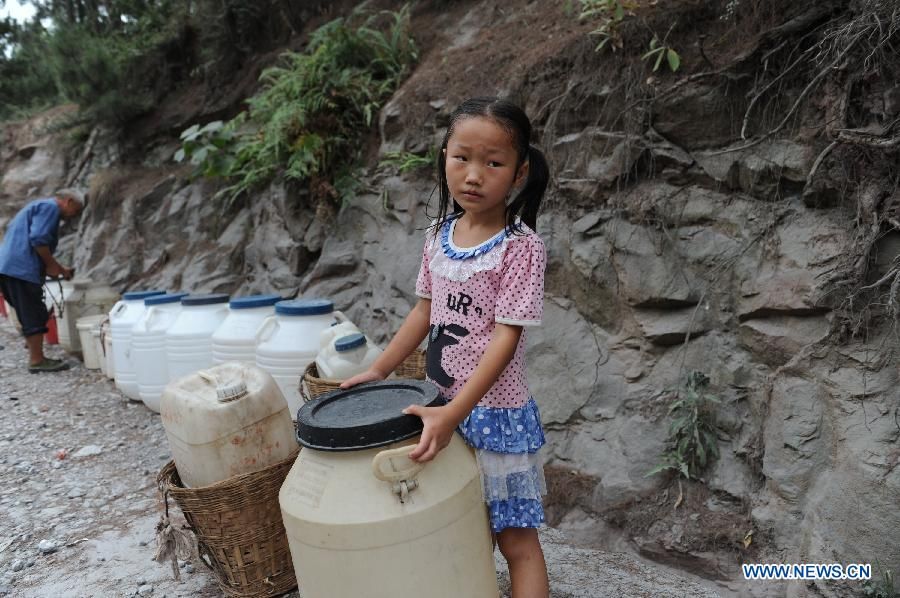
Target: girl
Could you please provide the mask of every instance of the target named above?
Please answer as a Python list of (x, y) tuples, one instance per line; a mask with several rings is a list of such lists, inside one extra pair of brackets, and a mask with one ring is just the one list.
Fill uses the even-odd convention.
[(509, 566), (513, 598), (545, 598), (550, 594), (546, 568), (536, 529), (545, 521), (541, 498), (546, 490), (537, 451), (545, 443), (537, 406), (529, 394), (524, 367), (525, 327), (541, 324), (545, 255), (544, 244), (534, 231), (537, 212), (549, 179), (545, 157), (530, 144), (531, 124), (522, 110), (508, 101), (494, 98), (477, 98), (464, 101), (453, 114), (439, 154), (439, 215), (426, 238), (423, 258), (416, 285), (418, 302), (384, 352), (368, 371), (345, 382), (342, 388), (387, 377), (428, 335), (427, 376), (450, 402), (440, 407), (411, 406), (403, 412), (421, 417), (424, 425), (421, 439), (409, 458), (423, 463), (432, 459), (447, 445), (456, 429), (476, 451), (493, 533)]

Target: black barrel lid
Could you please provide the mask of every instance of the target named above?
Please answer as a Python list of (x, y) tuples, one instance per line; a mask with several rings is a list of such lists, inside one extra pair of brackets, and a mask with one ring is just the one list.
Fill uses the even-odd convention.
[(300, 445), (312, 449), (324, 451), (345, 451), (364, 450), (389, 444), (410, 438), (421, 433), (423, 426), (420, 417), (402, 414), (402, 410), (413, 404), (432, 407), (443, 405), (444, 401), (435, 385), (429, 382), (414, 380), (392, 380), (360, 384), (349, 389), (330, 392), (304, 404), (297, 412), (297, 439)]

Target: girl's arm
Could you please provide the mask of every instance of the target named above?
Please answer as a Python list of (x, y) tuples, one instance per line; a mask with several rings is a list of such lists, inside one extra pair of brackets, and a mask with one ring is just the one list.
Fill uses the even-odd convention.
[(496, 382), (514, 356), (522, 331), (522, 327), (497, 323), (495, 329), (483, 355), (472, 375), (452, 401), (443, 407), (426, 407), (415, 405), (406, 408), (403, 413), (419, 416), (423, 421), (424, 427), (419, 443), (409, 456), (413, 461), (424, 462), (432, 460), (440, 451), (448, 445), (455, 430)]
[(387, 347), (367, 371), (351, 378), (342, 383), (340, 388), (345, 389), (364, 382), (384, 379), (421, 344), (429, 331), (431, 304), (431, 299), (420, 298), (417, 302)]

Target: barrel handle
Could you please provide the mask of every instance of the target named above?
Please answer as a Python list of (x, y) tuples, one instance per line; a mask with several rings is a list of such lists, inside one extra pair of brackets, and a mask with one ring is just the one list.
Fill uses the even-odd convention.
[(266, 318), (262, 323), (259, 328), (256, 335), (256, 342), (258, 345), (261, 341), (267, 340), (271, 337), (273, 325), (277, 325), (277, 316), (271, 315)]
[[(420, 473), (425, 466), (425, 463), (418, 463), (413, 461), (409, 458), (409, 454), (415, 449), (416, 445), (410, 445), (381, 451), (374, 456), (372, 463), (374, 477), (385, 482), (393, 483), (410, 480)], [(402, 457), (410, 461), (411, 465), (407, 467), (398, 470), (393, 468), (391, 458)], [(385, 462), (390, 465), (390, 469), (385, 469)]]
[(118, 307), (113, 313), (113, 314), (120, 315), (123, 310), (127, 309), (127, 304), (123, 302)]
[(345, 322), (349, 322), (349, 319), (342, 312), (338, 310), (335, 310), (332, 312), (337, 324), (338, 323)]
[[(392, 492), (398, 496), (400, 503), (405, 503), (410, 493), (418, 488), (418, 481), (413, 478), (425, 468), (425, 463), (417, 463), (408, 458), (410, 454), (416, 445), (411, 445), (382, 451), (375, 455), (372, 464), (375, 477), (383, 481), (390, 483)], [(411, 466), (396, 471), (391, 460), (394, 457), (403, 457), (410, 461)], [(390, 466), (390, 472), (384, 468), (386, 460)]]

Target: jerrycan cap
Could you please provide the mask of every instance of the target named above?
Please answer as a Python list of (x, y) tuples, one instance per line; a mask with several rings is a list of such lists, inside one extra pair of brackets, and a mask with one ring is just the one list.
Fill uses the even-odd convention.
[(435, 385), (427, 381), (409, 380), (391, 380), (361, 384), (345, 390), (339, 390), (324, 394), (304, 404), (297, 412), (297, 440), (300, 445), (310, 449), (333, 452), (363, 450), (391, 444), (420, 434), (423, 427), (420, 417), (402, 414), (402, 410), (410, 405), (435, 406), (443, 405), (444, 401)]
[(350, 351), (358, 347), (365, 345), (367, 341), (365, 336), (361, 333), (355, 333), (341, 337), (334, 341), (334, 349), (339, 352), (343, 352)]
[(223, 403), (237, 400), (244, 397), (248, 394), (248, 389), (246, 383), (241, 380), (216, 384), (216, 393), (218, 401)]

